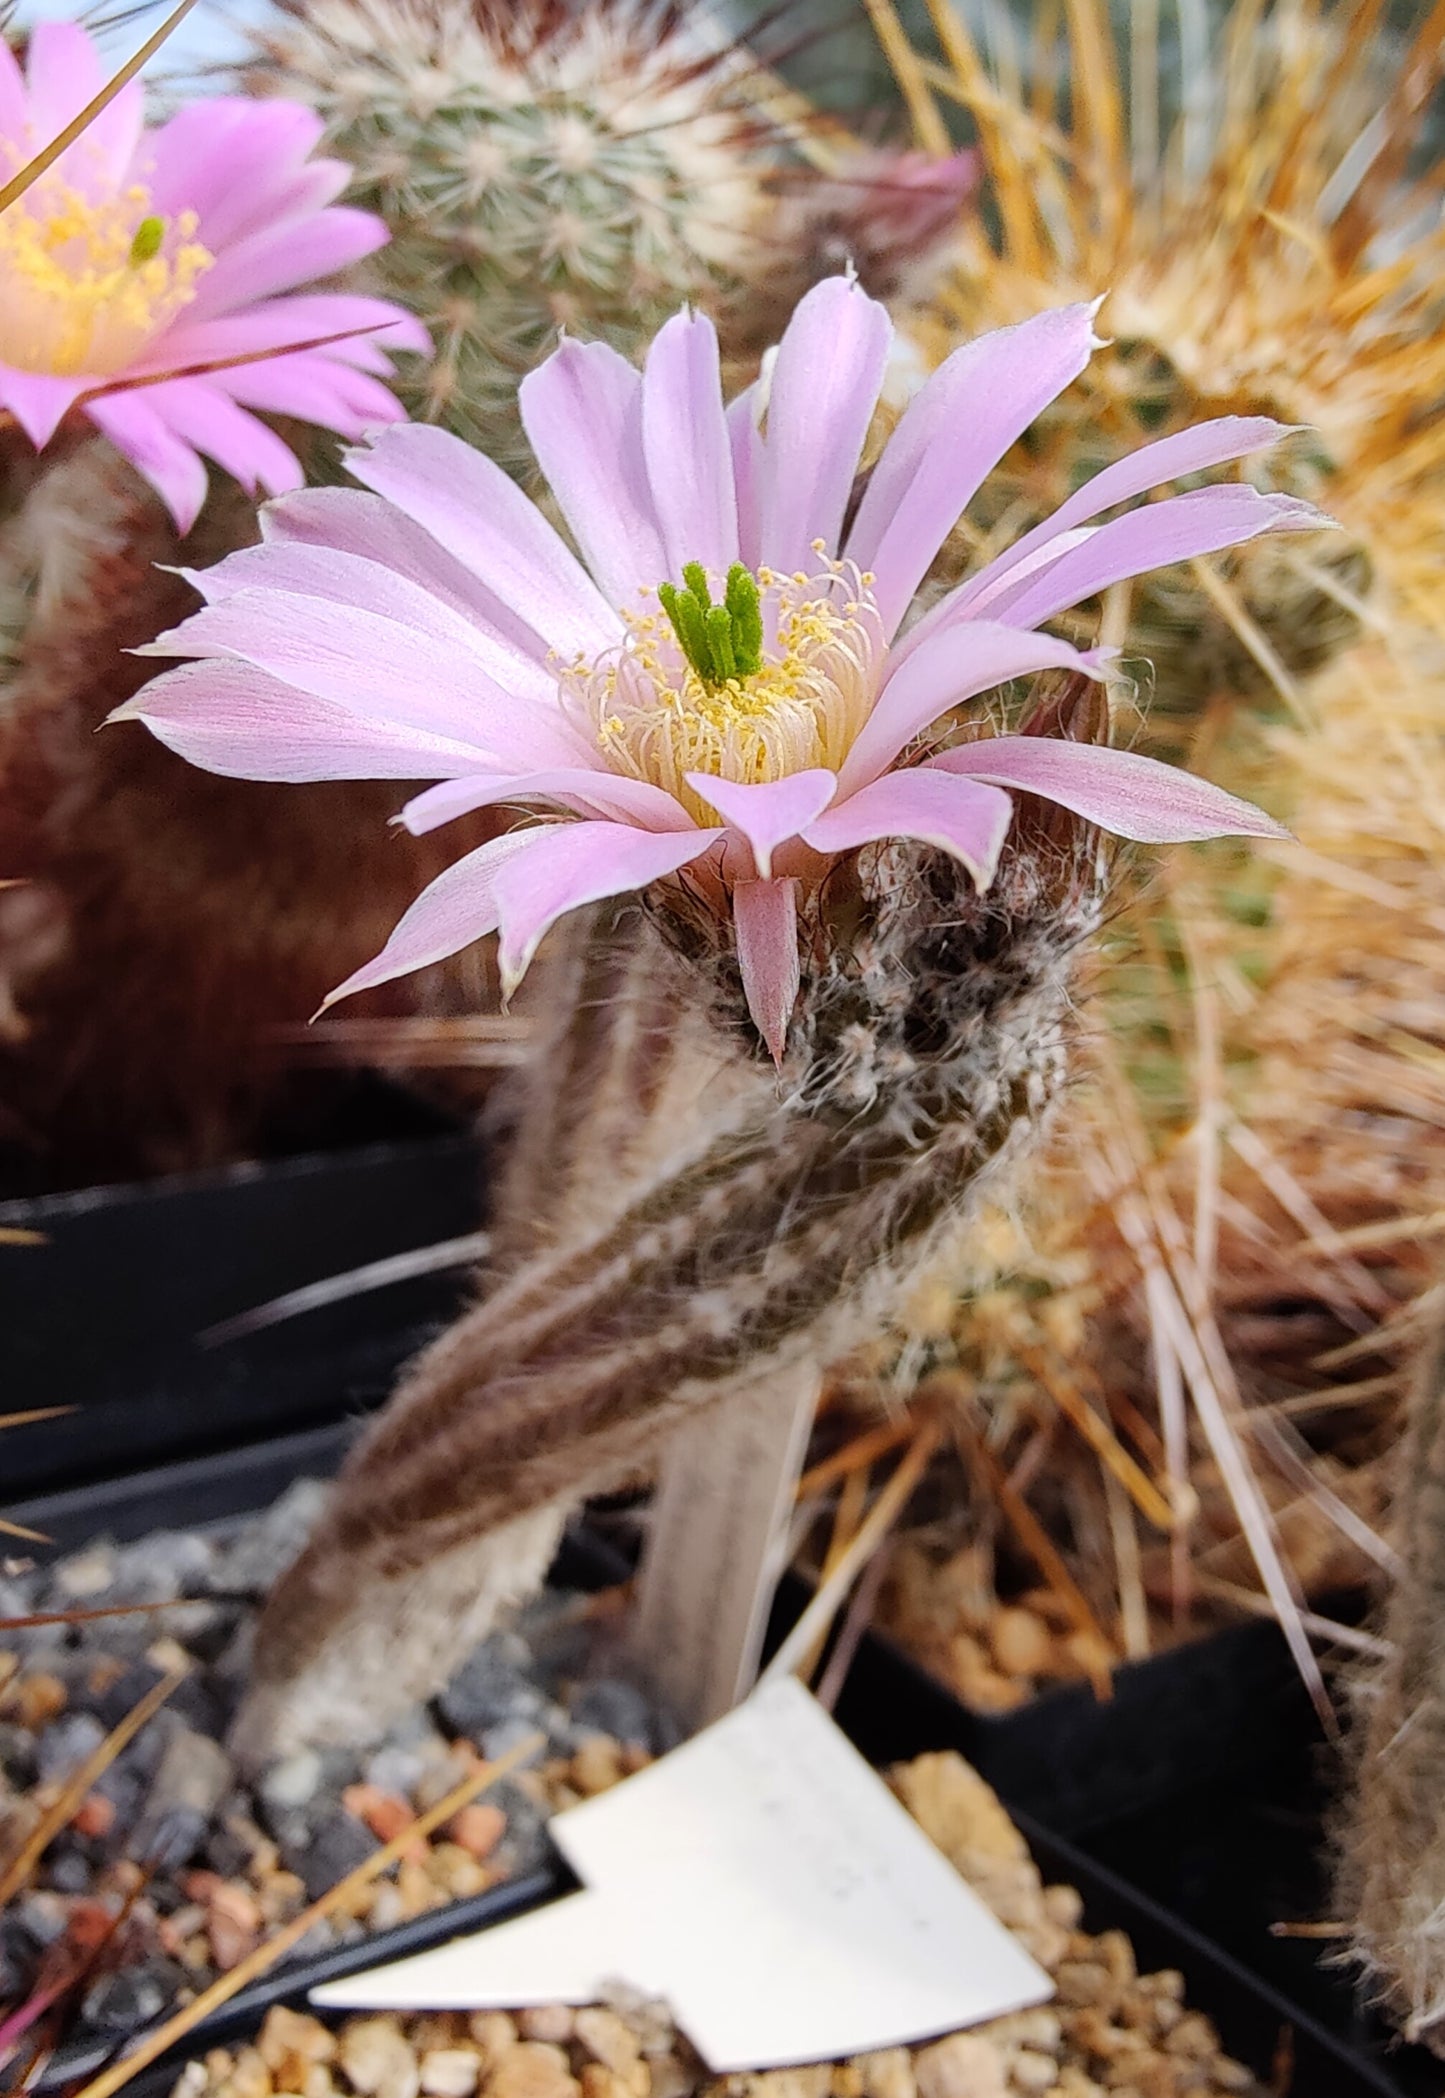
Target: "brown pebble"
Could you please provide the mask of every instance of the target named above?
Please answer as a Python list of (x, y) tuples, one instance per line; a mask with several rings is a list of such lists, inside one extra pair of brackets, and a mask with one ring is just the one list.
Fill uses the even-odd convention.
[(447, 1826), (448, 1837), (479, 1863), (490, 1856), (506, 1833), (506, 1814), (491, 1802), (477, 1801), (461, 1809)]
[(1057, 1968), (1055, 1979), (1060, 2000), (1069, 2006), (1088, 2006), (1100, 2004), (1113, 1993), (1114, 1985), (1108, 1968), (1099, 1960), (1064, 1960)]
[(597, 2062), (620, 2075), (626, 2075), (637, 2065), (640, 2053), (637, 2037), (617, 2012), (604, 2007), (589, 2007), (576, 2011), (574, 2023), (575, 2037)]
[(1016, 1606), (1003, 1606), (996, 1611), (989, 1627), (989, 1637), (995, 1662), (1005, 1675), (1031, 1677), (1042, 1674), (1048, 1667), (1052, 1655), (1053, 1639), (1047, 1627), (1032, 1611)]
[(545, 2004), (522, 2009), (517, 2014), (518, 2031), (524, 2039), (564, 2045), (573, 2037), (575, 2012), (571, 2006), (560, 2004)]
[(429, 2050), (422, 2055), (420, 2065), (420, 2089), (429, 2098), (469, 2098), (479, 2083), (482, 2069), (481, 2056), (475, 2048), (450, 2047)]
[(32, 1732), (38, 1732), (66, 1709), (68, 1694), (65, 1684), (52, 1675), (41, 1672), (24, 1676), (17, 1685), (12, 1708), (20, 1724)]
[(1045, 2092), (1051, 2088), (1056, 2078), (1058, 2065), (1052, 2056), (1023, 2047), (1015, 2053), (1009, 2066), (1009, 2082), (1015, 2090), (1022, 2092)]
[(651, 2098), (693, 2098), (698, 2082), (698, 2076), (686, 2067), (675, 2054), (665, 2051), (650, 2056), (648, 2065), (651, 2082)]
[(238, 1883), (219, 1880), (209, 1894), (206, 1905), (206, 1928), (217, 1967), (227, 1972), (255, 1949), (265, 1920), (259, 1902), (250, 1891)]
[(956, 2033), (918, 2052), (913, 2064), (919, 2098), (1007, 2098), (1001, 2053), (987, 2040), (974, 2034)]
[(834, 2066), (830, 2081), (830, 2098), (864, 2098), (864, 2082), (861, 2072), (854, 2062), (843, 2062)]
[[(342, 1795), (342, 1803), (346, 1811), (362, 1822), (381, 1843), (392, 1843), (417, 1818), (414, 1809), (405, 1798), (368, 1783), (358, 1783), (346, 1787)], [(405, 1856), (425, 1858), (426, 1853), (425, 1839), (421, 1838), (405, 1852)]]
[(862, 2078), (866, 2098), (916, 2098), (916, 2087), (911, 2058), (906, 2047), (893, 2047), (857, 2056), (854, 2064)]
[[(646, 2094), (638, 2094), (628, 2080), (600, 2063), (594, 2061), (584, 2064), (581, 2073), (582, 2098), (646, 2098)], [(647, 2087), (650, 2093), (650, 2076)], [(643, 2075), (648, 2073), (643, 2066)]]
[(623, 1772), (618, 1744), (606, 1735), (596, 1735), (586, 1738), (572, 1758), (569, 1772), (571, 1784), (584, 1796), (595, 1796), (615, 1786), (622, 1778)]
[(491, 2010), (471, 2014), (467, 2022), (468, 2031), (480, 2050), (485, 2069), (492, 2070), (518, 2042), (518, 2030), (513, 2020), (506, 2012)]
[(318, 2019), (279, 2005), (269, 2011), (257, 2040), (257, 2050), (272, 2070), (289, 2056), (313, 2062), (328, 2062), (336, 2056), (337, 2044), (334, 2034)]
[(108, 1835), (115, 1822), (116, 1810), (114, 1803), (101, 1793), (93, 1792), (86, 1796), (72, 1819), (71, 1826), (80, 1836), (99, 1840)]
[(581, 2086), (571, 2072), (566, 2055), (560, 2047), (540, 2042), (520, 2041), (505, 2053), (491, 2075), (487, 2087), (487, 2098), (580, 2098)]
[(219, 2087), (218, 2098), (270, 2098), (273, 2088), (270, 2071), (256, 2047), (246, 2046), (237, 2051), (230, 2071)]
[(337, 2051), (340, 2066), (360, 2098), (417, 2098), (420, 2077), (415, 2057), (396, 2021), (381, 2015), (350, 2022), (343, 2029)]

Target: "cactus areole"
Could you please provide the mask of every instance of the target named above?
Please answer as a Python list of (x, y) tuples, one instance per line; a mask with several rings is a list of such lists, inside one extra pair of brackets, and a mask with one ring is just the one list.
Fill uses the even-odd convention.
[(884, 308), (842, 275), (802, 299), (780, 343), (769, 381), (724, 406), (712, 324), (685, 310), (659, 330), (640, 373), (610, 347), (568, 340), (521, 384), (522, 419), (579, 552), (574, 553), (500, 468), (437, 428), (392, 427), (347, 462), (369, 491), (323, 490), (285, 498), (264, 513), (264, 542), (194, 577), (208, 604), (154, 648), (195, 659), (153, 681), (123, 709), (192, 761), (223, 773), (272, 779), (435, 777), (401, 814), (414, 833), (499, 802), (543, 815), (462, 858), (416, 899), (379, 956), (339, 986), (338, 998), (431, 963), (498, 929), (504, 980), (515, 985), (550, 925), (581, 904), (679, 882), (732, 928), (742, 988), (756, 1030), (781, 1062), (800, 981), (799, 908), (838, 861), (882, 840), (914, 840), (952, 856), (981, 893), (992, 883), (1020, 792), (1127, 838), (1170, 840), (1278, 830), (1261, 812), (1175, 769), (1091, 743), (939, 726), (946, 714), (1011, 680), (1054, 669), (1098, 679), (1105, 659), (1038, 630), (1045, 621), (1127, 577), (1260, 535), (1321, 524), (1310, 505), (1232, 481), (1110, 514), (1163, 483), (1272, 445), (1282, 428), (1266, 418), (1224, 418), (1147, 446), (1086, 484), (1049, 519), (911, 624), (915, 595), (941, 544), (997, 459), (1090, 358), (1095, 307), (1073, 305), (964, 346), (923, 386), (881, 451), (853, 517), (846, 519), (892, 336)]

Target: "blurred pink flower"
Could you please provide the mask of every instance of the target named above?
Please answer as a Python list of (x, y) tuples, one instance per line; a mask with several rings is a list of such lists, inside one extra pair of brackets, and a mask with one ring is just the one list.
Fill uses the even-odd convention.
[(462, 857), (417, 898), (380, 954), (333, 993), (338, 998), (439, 960), (497, 928), (505, 982), (518, 981), (548, 927), (575, 906), (644, 887), (686, 868), (734, 918), (742, 978), (753, 1019), (779, 1056), (798, 985), (797, 898), (837, 856), (884, 837), (920, 838), (958, 857), (982, 889), (991, 880), (1012, 814), (1011, 791), (1042, 796), (1123, 837), (1166, 840), (1280, 832), (1270, 818), (1218, 789), (1138, 755), (1040, 737), (929, 738), (943, 713), (1009, 680), (1060, 667), (1100, 675), (1100, 659), (1035, 629), (1124, 577), (1323, 519), (1306, 503), (1227, 482), (1094, 521), (1161, 482), (1258, 451), (1283, 433), (1268, 419), (1227, 418), (1160, 440), (1104, 471), (1031, 532), (905, 630), (915, 593), (946, 535), (1000, 456), (1083, 367), (1095, 345), (1092, 306), (1067, 307), (963, 346), (922, 387), (885, 446), (851, 522), (844, 522), (891, 339), (886, 311), (841, 276), (811, 290), (785, 330), (761, 421), (757, 388), (723, 408), (713, 327), (686, 311), (662, 327), (640, 374), (610, 347), (568, 341), (521, 385), (525, 427), (582, 559), (500, 469), (439, 429), (386, 430), (348, 463), (370, 492), (317, 489), (263, 512), (264, 543), (191, 578), (209, 602), (151, 651), (198, 658), (157, 678), (122, 709), (192, 761), (221, 773), (277, 780), (435, 777), (401, 817), (416, 834), (493, 803), (531, 804), (572, 819), (515, 830)]
[[(154, 131), (145, 130), (140, 82), (132, 82), (0, 219), (0, 401), (39, 450), (77, 406), (155, 487), (183, 532), (194, 521), (207, 487), (204, 453), (250, 489), (278, 493), (301, 486), (305, 477), (288, 445), (249, 409), (295, 416), (353, 437), (404, 412), (379, 379), (391, 374), (387, 350), (430, 350), (424, 329), (389, 301), (331, 293), (277, 296), (341, 269), (385, 243), (387, 230), (376, 216), (332, 204), (350, 176), (342, 162), (308, 159), (323, 127), (311, 112), (281, 100), (218, 99), (191, 104)], [(25, 75), (0, 38), (0, 180), (18, 171), (82, 110), (103, 85), (102, 63), (88, 34), (74, 22), (42, 22), (30, 34)], [(187, 373), (145, 385), (151, 374)], [(240, 356), (258, 360), (204, 369)]]

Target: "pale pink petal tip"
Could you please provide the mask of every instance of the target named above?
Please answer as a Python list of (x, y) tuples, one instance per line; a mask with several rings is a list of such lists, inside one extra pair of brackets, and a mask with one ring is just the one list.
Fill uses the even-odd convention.
[(1253, 804), (1177, 768), (1139, 754), (1045, 738), (1015, 736), (985, 739), (950, 750), (933, 759), (925, 770), (966, 776), (1004, 788), (1037, 794), (1116, 835), (1142, 842), (1173, 843), (1232, 836), (1284, 839), (1291, 835), (1286, 828)]
[(736, 883), (734, 890), (734, 920), (740, 970), (748, 1009), (776, 1064), (781, 1064), (786, 1046), (787, 1033), (801, 982), (794, 880), (756, 880)]

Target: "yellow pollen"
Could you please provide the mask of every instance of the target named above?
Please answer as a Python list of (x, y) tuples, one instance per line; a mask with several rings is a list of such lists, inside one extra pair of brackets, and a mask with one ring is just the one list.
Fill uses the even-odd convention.
[(98, 181), (93, 191), (51, 173), (0, 216), (0, 361), (23, 370), (60, 376), (107, 376), (124, 369), (194, 296), (198, 281), (215, 259), (194, 237), (197, 223), (194, 213), (182, 212), (168, 221), (152, 213), (149, 191), (140, 183), (102, 193)]
[(647, 609), (626, 616), (629, 632), (623, 646), (597, 662), (579, 661), (560, 675), (564, 699), (585, 721), (611, 767), (619, 773), (651, 782), (671, 793), (704, 825), (718, 821), (715, 809), (685, 781), (688, 772), (760, 784), (815, 767), (839, 768), (873, 706), (884, 648), (878, 613), (856, 570), (833, 562), (825, 575), (782, 576), (764, 568), (756, 572), (767, 625), (762, 668), (751, 675), (706, 684), (685, 658), (668, 619)]

